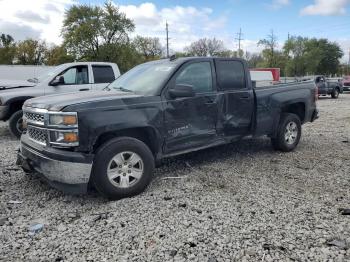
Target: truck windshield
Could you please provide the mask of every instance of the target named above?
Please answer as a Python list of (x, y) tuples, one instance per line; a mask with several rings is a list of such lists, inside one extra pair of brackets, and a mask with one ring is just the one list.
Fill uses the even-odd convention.
[(29, 79), (26, 81), (37, 83), (39, 83), (45, 80), (46, 78), (55, 76), (56, 75), (60, 73), (65, 67), (65, 65), (62, 65), (54, 67), (53, 68), (40, 75), (40, 76)]
[(142, 64), (137, 66), (130, 70), (106, 87), (106, 90), (115, 90), (129, 92), (146, 95), (155, 95), (173, 71), (177, 64), (172, 62), (167, 61), (161, 62), (155, 62)]

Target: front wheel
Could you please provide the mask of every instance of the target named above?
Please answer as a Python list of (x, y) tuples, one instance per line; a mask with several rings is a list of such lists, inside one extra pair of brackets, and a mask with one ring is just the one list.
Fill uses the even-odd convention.
[(340, 90), (336, 89), (332, 92), (331, 96), (333, 99), (337, 99), (339, 96), (339, 91)]
[(281, 115), (281, 117), (277, 132), (277, 136), (273, 138), (271, 138), (272, 145), (274, 149), (286, 152), (289, 152), (295, 149), (299, 142), (301, 137), (301, 123), (300, 119), (297, 115), (290, 113), (285, 113)]
[(19, 110), (12, 115), (9, 120), (9, 127), (11, 134), (18, 138), (19, 139), (23, 132), (23, 111), (21, 110)]
[(103, 195), (111, 199), (119, 199), (136, 195), (144, 191), (151, 181), (153, 175), (155, 163), (153, 155), (149, 148), (141, 141), (133, 138), (125, 137), (112, 139), (100, 147), (97, 152), (94, 161), (92, 175), (92, 181), (96, 189)]

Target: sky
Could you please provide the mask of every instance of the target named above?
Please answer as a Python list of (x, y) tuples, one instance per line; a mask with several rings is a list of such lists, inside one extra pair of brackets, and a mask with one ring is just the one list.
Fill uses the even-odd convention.
[[(225, 0), (181, 0), (113, 0), (112, 2), (119, 6), (121, 11), (134, 21), (136, 28), (133, 35), (159, 37), (162, 43), (165, 44), (165, 24), (167, 20), (169, 27), (170, 47), (171, 51), (180, 51), (194, 41), (204, 37), (215, 37), (224, 41), (226, 48), (233, 49), (238, 49), (237, 33), (242, 30), (242, 50), (250, 52), (257, 52), (262, 49), (256, 43), (265, 37), (273, 30), (278, 39), (280, 49), (289, 34), (308, 37), (326, 38), (338, 42), (346, 54), (342, 59), (344, 63), (349, 60), (350, 44), (350, 0)], [(10, 34), (17, 40), (22, 40), (29, 37), (43, 39), (50, 43), (58, 44), (62, 42), (60, 34), (64, 12), (73, 4), (103, 5), (105, 0), (0, 0), (0, 33)]]

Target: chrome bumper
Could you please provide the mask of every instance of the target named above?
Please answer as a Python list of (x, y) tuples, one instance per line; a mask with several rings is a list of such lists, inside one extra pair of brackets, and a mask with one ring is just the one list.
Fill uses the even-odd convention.
[(47, 181), (51, 186), (68, 193), (84, 193), (86, 192), (92, 169), (92, 161), (89, 163), (72, 162), (78, 153), (64, 151), (55, 157), (51, 157), (44, 151), (39, 151), (21, 142), (20, 148), (17, 157), (17, 164), (23, 168), (23, 170), (29, 173), (37, 173)]

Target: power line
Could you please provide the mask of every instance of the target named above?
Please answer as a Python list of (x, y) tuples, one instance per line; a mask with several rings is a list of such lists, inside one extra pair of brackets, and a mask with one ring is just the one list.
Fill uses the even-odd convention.
[(240, 53), (241, 47), (241, 41), (245, 39), (242, 38), (243, 34), (241, 28), (240, 29), (239, 33), (237, 33), (237, 35), (238, 37), (234, 39), (238, 41), (238, 56), (241, 57), (241, 51)]
[(166, 20), (166, 46), (167, 58), (169, 58), (169, 34), (168, 30), (169, 32), (168, 28), (168, 24)]

